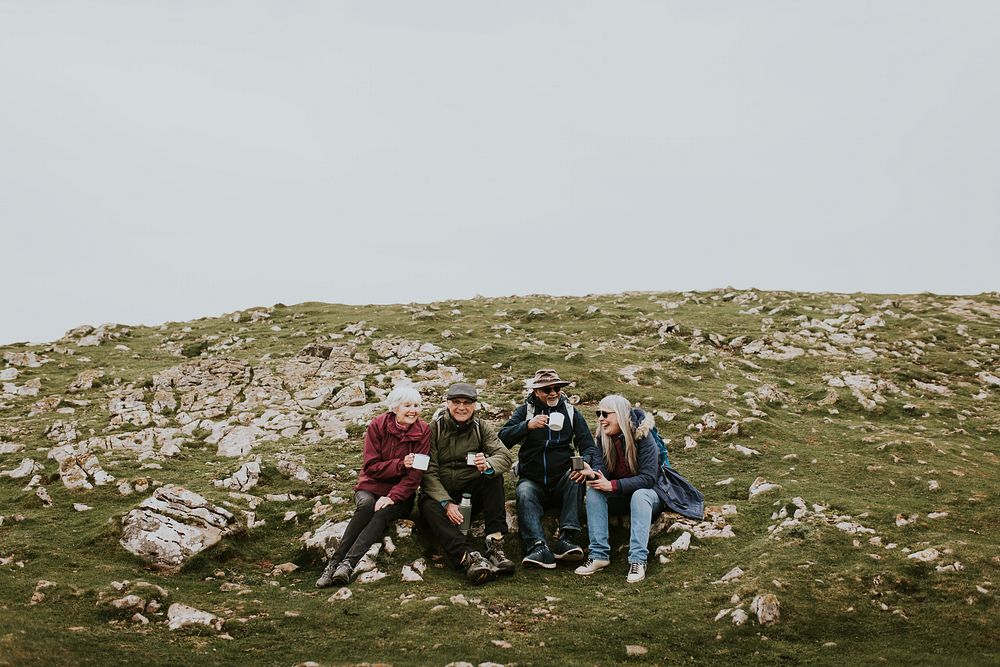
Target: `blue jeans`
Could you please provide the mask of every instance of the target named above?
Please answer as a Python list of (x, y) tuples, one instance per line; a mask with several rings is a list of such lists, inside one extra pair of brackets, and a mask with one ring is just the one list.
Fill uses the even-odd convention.
[(589, 558), (610, 561), (609, 521), (609, 508), (617, 514), (624, 513), (626, 501), (630, 515), (630, 527), (629, 562), (646, 562), (648, 557), (648, 544), (650, 528), (654, 513), (659, 514), (661, 509), (661, 501), (653, 489), (641, 489), (634, 491), (630, 498), (617, 497), (588, 487), (586, 494), (586, 508), (590, 540)]
[(580, 531), (579, 507), (583, 487), (570, 480), (568, 470), (553, 489), (547, 491), (544, 486), (528, 479), (521, 478), (516, 487), (516, 499), (520, 534), (526, 551), (538, 541), (546, 542), (542, 522), (544, 511), (544, 504), (555, 501), (561, 505), (559, 526), (561, 531)]

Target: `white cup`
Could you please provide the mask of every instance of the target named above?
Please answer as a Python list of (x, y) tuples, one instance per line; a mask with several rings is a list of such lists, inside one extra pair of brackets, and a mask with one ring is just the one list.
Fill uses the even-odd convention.
[(418, 454), (414, 454), (413, 461), (413, 468), (426, 471), (429, 465), (429, 455), (425, 454)]
[(549, 413), (548, 424), (549, 429), (553, 431), (560, 431), (563, 427), (565, 417), (562, 413), (554, 412), (550, 414)]
[(467, 455), (467, 464), (471, 466), (476, 466), (476, 460), (477, 452), (469, 452)]

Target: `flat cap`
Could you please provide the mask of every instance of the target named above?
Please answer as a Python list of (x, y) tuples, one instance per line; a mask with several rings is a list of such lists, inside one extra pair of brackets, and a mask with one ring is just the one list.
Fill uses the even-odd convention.
[(446, 396), (447, 399), (460, 398), (466, 398), (472, 400), (478, 400), (478, 393), (476, 389), (473, 385), (466, 383), (456, 383), (449, 387)]

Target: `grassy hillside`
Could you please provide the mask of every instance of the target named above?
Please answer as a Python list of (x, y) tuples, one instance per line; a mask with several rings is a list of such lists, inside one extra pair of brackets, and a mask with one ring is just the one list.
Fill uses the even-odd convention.
[[(0, 470), (23, 477), (0, 476), (0, 665), (144, 663), (269, 665), (382, 663), (443, 665), (455, 661), (532, 665), (632, 662), (640, 664), (998, 664), (996, 507), (1000, 476), (1000, 293), (963, 297), (734, 291), (635, 293), (572, 298), (538, 296), (372, 307), (312, 303), (263, 307), (219, 317), (153, 327), (80, 327), (53, 344), (0, 346)], [(694, 529), (691, 549), (651, 558), (646, 582), (625, 585), (626, 553), (617, 550), (609, 569), (584, 581), (564, 566), (552, 571), (519, 570), (513, 578), (474, 588), (446, 567), (419, 522), (411, 538), (391, 533), (396, 549), (375, 559), (384, 579), (349, 586), (354, 596), (342, 601), (312, 587), (323, 565), (321, 551), (306, 548), (302, 537), (328, 521), (348, 518), (366, 421), (396, 381), (417, 382), (425, 397), (425, 420), (456, 378), (478, 383), (486, 417), (500, 425), (524, 397), (523, 381), (541, 367), (556, 367), (593, 429), (595, 404), (606, 393), (620, 393), (655, 414), (675, 467), (703, 491), (710, 509), (705, 526), (674, 525), (679, 516), (663, 517), (650, 553)], [(156, 569), (121, 547), (122, 518), (165, 484), (181, 485), (234, 514), (230, 534), (171, 573)], [(176, 602), (220, 616), (225, 628), (168, 630), (165, 611)], [(91, 463), (84, 477), (92, 488), (73, 488), (72, 464), (47, 457), (55, 449), (82, 461), (91, 453), (112, 481), (98, 486)], [(219, 456), (218, 440), (242, 425), (255, 433), (252, 451), (241, 457)], [(216, 485), (259, 456), (260, 482), (243, 493)], [(763, 626), (749, 609), (753, 598), (769, 592), (781, 602), (778, 623)], [(422, 582), (402, 582), (400, 569), (422, 557), (430, 564)], [(109, 603), (129, 593), (142, 599), (137, 609), (116, 609)], [(758, 479), (778, 486), (749, 499), (751, 485)], [(625, 527), (612, 529), (613, 550), (628, 544)], [(510, 556), (521, 556), (518, 540), (508, 538)], [(642, 646), (646, 654), (627, 657), (628, 645)], [(743, 575), (719, 583), (736, 566)]]

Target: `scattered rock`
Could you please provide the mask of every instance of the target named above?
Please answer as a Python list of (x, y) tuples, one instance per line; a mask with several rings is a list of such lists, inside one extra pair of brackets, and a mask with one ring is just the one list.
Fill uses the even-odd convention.
[(172, 603), (167, 611), (168, 625), (169, 630), (174, 630), (197, 625), (206, 626), (217, 632), (221, 632), (224, 625), (224, 620), (213, 614), (179, 603)]
[(352, 591), (346, 587), (342, 587), (330, 596), (327, 601), (329, 602), (336, 601), (340, 601), (350, 599), (353, 595)]
[(146, 499), (122, 519), (123, 535), (119, 542), (126, 550), (154, 565), (166, 570), (176, 570), (190, 557), (217, 543), (235, 528), (235, 517), (228, 511), (212, 504), (203, 497), (179, 486), (168, 485), (158, 488), (152, 497)]
[(923, 562), (932, 562), (941, 556), (941, 554), (936, 548), (929, 548), (912, 553), (907, 556), (908, 559), (917, 560)]
[(752, 499), (759, 495), (781, 488), (780, 485), (768, 482), (762, 477), (757, 477), (749, 488), (749, 494), (748, 499)]
[(780, 604), (778, 599), (774, 594), (769, 593), (756, 596), (753, 600), (750, 607), (750, 612), (756, 614), (758, 623), (762, 625), (771, 625), (778, 622), (780, 615)]

